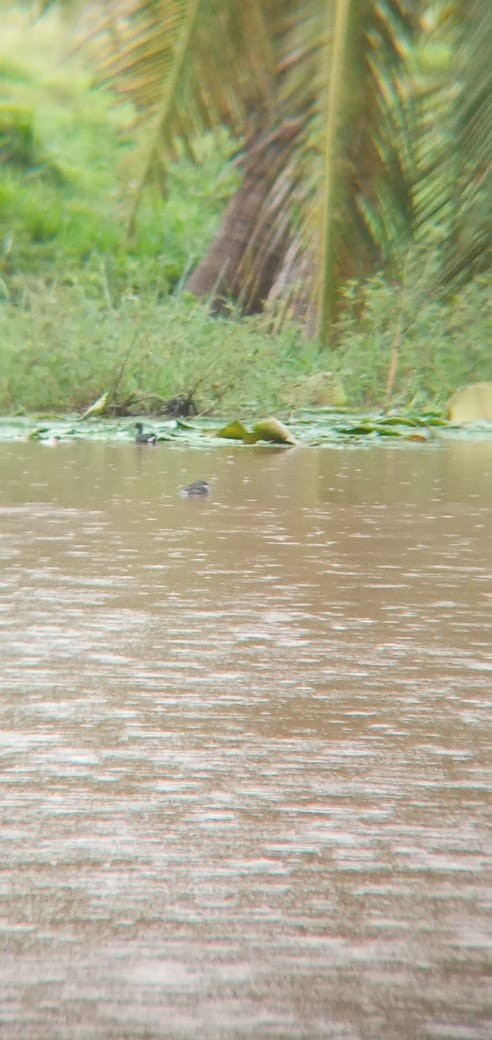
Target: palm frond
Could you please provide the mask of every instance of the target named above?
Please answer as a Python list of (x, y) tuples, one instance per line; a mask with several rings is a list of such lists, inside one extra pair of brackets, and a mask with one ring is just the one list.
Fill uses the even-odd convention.
[(490, 264), (492, 233), (492, 223), (490, 201), (492, 154), (492, 111), (490, 100), (492, 93), (492, 7), (487, 0), (474, 0), (467, 6), (460, 33), (459, 62), (460, 89), (455, 109), (454, 138), (455, 173), (452, 220), (444, 254), (443, 277), (451, 286), (465, 283), (473, 274), (485, 271)]
[(182, 139), (191, 152), (197, 135), (226, 121), (237, 134), (244, 130), (247, 114), (256, 107), (267, 108), (270, 93), (272, 58), (269, 32), (266, 28), (265, 13), (260, 0), (251, 0), (246, 6), (231, 0), (158, 0), (150, 4), (144, 0), (128, 0), (116, 48), (113, 36), (105, 35), (106, 45), (101, 49), (99, 67), (101, 78), (112, 85), (122, 97), (132, 102), (137, 112), (136, 138), (140, 142), (139, 171), (133, 209), (134, 216), (144, 187), (156, 162), (163, 162), (173, 153), (176, 137)]
[(297, 312), (302, 311), (326, 339), (342, 283), (348, 278), (364, 278), (380, 267), (396, 279), (403, 277), (408, 249), (440, 241), (441, 278), (451, 282), (468, 277), (484, 264), (488, 233), (485, 184), (490, 156), (489, 114), (492, 5), (484, 0), (363, 0), (159, 0), (120, 0), (125, 3), (118, 45), (109, 42), (101, 64), (102, 74), (135, 106), (142, 151), (134, 211), (151, 172), (171, 154), (177, 137), (192, 151), (197, 135), (224, 122), (246, 139), (242, 183), (212, 247), (189, 281), (191, 289), (234, 297), (248, 311), (257, 309), (262, 300), (287, 289)]

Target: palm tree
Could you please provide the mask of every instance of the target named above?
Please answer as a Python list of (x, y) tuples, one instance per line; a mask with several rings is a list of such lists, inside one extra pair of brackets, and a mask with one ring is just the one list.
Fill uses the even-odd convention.
[(486, 264), (487, 236), (485, 179), (490, 159), (487, 129), (487, 96), (490, 92), (490, 37), (492, 10), (489, 0), (454, 0), (272, 0), (118, 0), (101, 66), (104, 77), (135, 104), (139, 118), (138, 149), (139, 173), (130, 226), (146, 183), (164, 168), (180, 138), (191, 152), (198, 134), (226, 123), (243, 142), (242, 180), (210, 249), (189, 277), (188, 288), (199, 294), (212, 294), (218, 307), (224, 299), (235, 299), (246, 313), (258, 310), (265, 301), (282, 297), (321, 339), (326, 340), (343, 283), (381, 269), (398, 281), (410, 246), (439, 246), (438, 281), (450, 283), (469, 278)]

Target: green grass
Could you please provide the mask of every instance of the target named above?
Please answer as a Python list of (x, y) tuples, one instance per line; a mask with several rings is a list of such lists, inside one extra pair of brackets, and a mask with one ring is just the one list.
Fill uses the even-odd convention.
[(0, 304), (0, 409), (7, 414), (50, 409), (82, 410), (103, 392), (109, 392), (111, 408), (118, 412), (161, 412), (167, 400), (181, 394), (192, 394), (198, 409), (204, 413), (256, 415), (275, 411), (284, 414), (307, 402), (301, 389), (314, 372), (329, 370), (341, 381), (350, 407), (402, 406), (411, 404), (414, 408), (443, 407), (455, 387), (480, 379), (492, 379), (492, 359), (484, 344), (490, 343), (490, 318), (485, 287), (474, 282), (449, 305), (421, 299), (403, 323), (391, 400), (383, 400), (398, 322), (394, 290), (382, 280), (366, 287), (364, 313), (348, 308), (342, 320), (336, 350), (322, 350), (306, 340), (297, 325), (285, 326), (277, 336), (271, 333), (272, 315), (240, 320), (211, 317), (205, 304), (180, 291), (162, 299), (136, 290), (135, 282), (142, 274), (141, 266), (113, 306), (112, 273), (109, 264), (93, 259), (82, 280), (54, 278), (42, 291), (27, 284), (16, 305)]
[(281, 405), (284, 395), (280, 373), (289, 378), (302, 370), (305, 351), (311, 359), (312, 348), (303, 343), (299, 330), (294, 327), (279, 340), (269, 336), (259, 321), (237, 321), (211, 318), (206, 307), (185, 294), (175, 294), (162, 303), (132, 293), (124, 294), (115, 310), (95, 294), (91, 299), (80, 285), (55, 287), (47, 294), (28, 293), (22, 306), (0, 308), (0, 408), (6, 412), (52, 409), (81, 410), (103, 391), (109, 392), (112, 405), (118, 410), (159, 411), (168, 398), (191, 393), (200, 412), (246, 408), (253, 413)]
[(0, 152), (5, 160), (0, 167), (0, 411), (15, 414), (47, 410), (82, 410), (105, 391), (115, 412), (160, 412), (169, 398), (191, 393), (200, 412), (255, 415), (273, 412), (287, 414), (310, 400), (306, 388), (313, 373), (329, 371), (344, 389), (349, 407), (397, 406), (442, 407), (453, 390), (464, 383), (492, 378), (487, 280), (475, 281), (452, 300), (440, 301), (429, 290), (433, 257), (429, 254), (409, 256), (404, 284), (396, 288), (380, 277), (365, 286), (347, 286), (346, 304), (328, 350), (308, 342), (296, 324), (281, 325), (275, 312), (243, 320), (212, 317), (206, 305), (189, 297), (181, 288), (187, 273), (206, 249), (239, 176), (231, 161), (235, 146), (226, 132), (199, 141), (199, 166), (182, 154), (169, 170), (165, 199), (151, 189), (145, 193), (134, 238), (126, 240), (125, 221), (131, 208), (132, 183), (129, 171), (132, 137), (132, 111), (116, 107), (108, 93), (96, 86), (80, 54), (67, 58), (74, 45), (70, 27), (55, 10), (31, 24), (22, 9), (10, 8), (3, 18), (0, 46)]
[[(347, 286), (346, 307), (336, 332), (339, 341), (333, 365), (341, 372), (353, 404), (403, 405), (444, 407), (451, 393), (458, 387), (467, 383), (492, 379), (492, 353), (489, 348), (492, 335), (490, 277), (477, 278), (450, 299), (439, 299), (427, 286), (434, 284), (431, 277), (432, 255), (418, 252), (408, 260), (405, 284), (396, 287), (382, 277), (374, 278), (363, 286)], [(394, 379), (389, 376), (394, 362)]]

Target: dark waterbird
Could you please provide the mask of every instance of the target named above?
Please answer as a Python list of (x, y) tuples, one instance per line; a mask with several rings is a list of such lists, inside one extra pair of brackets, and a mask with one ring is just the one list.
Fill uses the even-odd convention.
[(207, 497), (210, 493), (210, 488), (208, 482), (201, 480), (197, 480), (181, 490), (181, 495), (185, 497)]
[(135, 425), (137, 432), (135, 440), (136, 443), (142, 445), (146, 444), (149, 445), (153, 445), (157, 442), (157, 437), (155, 433), (150, 432), (146, 433), (143, 430), (143, 425), (141, 422), (137, 422)]

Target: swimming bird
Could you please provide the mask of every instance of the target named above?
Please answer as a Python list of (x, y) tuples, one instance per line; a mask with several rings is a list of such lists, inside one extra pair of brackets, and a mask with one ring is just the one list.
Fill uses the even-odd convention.
[(141, 422), (137, 422), (135, 425), (137, 432), (135, 440), (136, 443), (141, 445), (144, 444), (149, 444), (153, 445), (157, 442), (157, 437), (155, 433), (143, 433), (143, 425)]
[(201, 480), (197, 480), (181, 490), (181, 495), (186, 497), (190, 496), (200, 496), (205, 497), (210, 494), (210, 488), (208, 482)]

